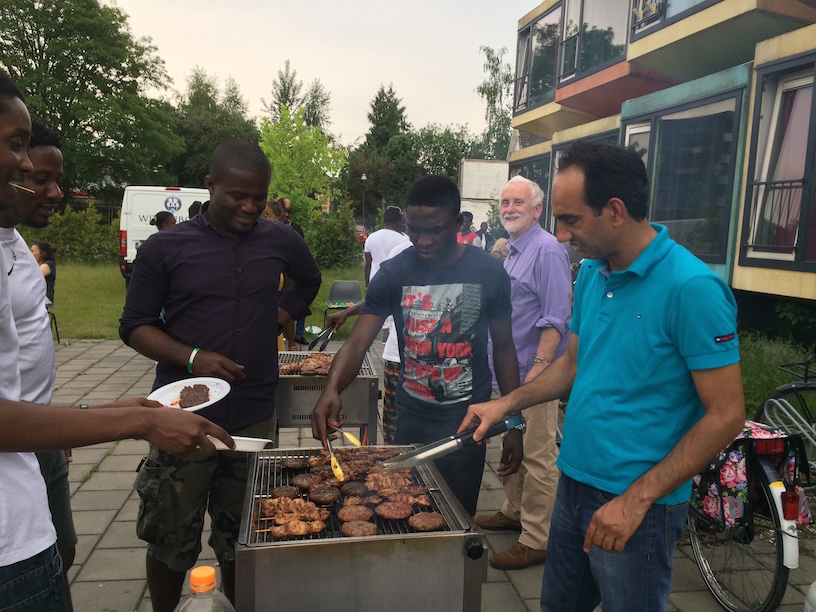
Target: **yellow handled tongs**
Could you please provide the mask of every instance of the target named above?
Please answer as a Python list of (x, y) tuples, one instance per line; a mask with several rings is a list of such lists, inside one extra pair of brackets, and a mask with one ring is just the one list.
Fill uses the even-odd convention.
[(333, 428), (335, 432), (343, 435), (352, 445), (360, 447), (361, 443), (359, 439), (351, 433), (347, 432), (341, 428)]

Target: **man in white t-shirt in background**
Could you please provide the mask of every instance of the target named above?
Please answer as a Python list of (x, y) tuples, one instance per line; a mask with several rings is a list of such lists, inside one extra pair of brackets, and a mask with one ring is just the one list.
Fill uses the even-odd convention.
[[(365, 264), (365, 279), (366, 287), (379, 269), (381, 263), (389, 258), (389, 253), (397, 246), (409, 240), (401, 231), (403, 223), (403, 213), (397, 206), (388, 206), (383, 214), (384, 228), (374, 232), (366, 239), (364, 248)], [(382, 342), (386, 342), (393, 325), (393, 317), (388, 317), (383, 326)]]
[(366, 239), (364, 248), (365, 264), (365, 282), (367, 287), (371, 278), (375, 275), (381, 263), (386, 260), (391, 250), (400, 243), (407, 241), (408, 237), (400, 232), (402, 220), (402, 212), (397, 206), (388, 206), (383, 214), (384, 228), (374, 232)]

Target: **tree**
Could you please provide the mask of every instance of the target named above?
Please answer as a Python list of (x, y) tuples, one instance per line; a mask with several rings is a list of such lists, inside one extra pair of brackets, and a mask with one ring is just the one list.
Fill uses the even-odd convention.
[(0, 64), (27, 94), (27, 104), (32, 116), (60, 132), (64, 141), (65, 168), (64, 187), (117, 191), (126, 183), (153, 183), (157, 178), (170, 179), (165, 170), (168, 161), (182, 149), (184, 143), (174, 134), (175, 116), (169, 103), (148, 98), (146, 92), (150, 87), (163, 91), (170, 80), (149, 39), (134, 39), (128, 27), (125, 14), (117, 8), (102, 6), (95, 0), (4, 0), (0, 5)]
[(498, 51), (483, 45), (479, 50), (485, 54), (484, 72), (486, 76), (476, 89), (477, 93), (486, 102), (485, 119), (488, 125), (482, 135), (481, 152), (486, 159), (506, 159), (508, 154), (511, 131), (513, 74), (511, 66), (503, 59), (508, 50), (504, 47)]
[(297, 79), (297, 71), (292, 69), (289, 60), (287, 59), (283, 70), (277, 70), (277, 76), (272, 85), (272, 97), (268, 103), (262, 98), (263, 109), (273, 123), (280, 121), (283, 107), (289, 108), (290, 115), (294, 115), (301, 107), (305, 108), (304, 120), (308, 126), (321, 128), (325, 131), (330, 123), (329, 116), (331, 95), (325, 88), (319, 79), (315, 79), (308, 88), (305, 94), (301, 95), (303, 88), (303, 82)]
[(222, 141), (231, 138), (240, 138), (257, 142), (261, 136), (254, 121), (246, 116), (247, 106), (235, 81), (228, 77), (222, 92), (215, 76), (210, 77), (201, 67), (195, 67), (187, 79), (187, 89), (179, 104), (177, 132), (184, 141), (184, 148), (172, 161), (171, 170), (178, 178), (178, 184), (182, 186), (201, 187), (209, 170), (210, 159), (215, 148)]
[(346, 151), (333, 144), (328, 136), (319, 128), (307, 125), (304, 119), (305, 109), (301, 108), (293, 115), (286, 106), (282, 106), (279, 121), (273, 122), (265, 118), (262, 123), (260, 145), (272, 165), (272, 179), (270, 185), (270, 196), (274, 198), (287, 197), (293, 204), (292, 218), (300, 223), (306, 223), (312, 210), (336, 199), (332, 184), (333, 178), (338, 176), (346, 165)]
[(412, 133), (418, 162), (425, 174), (434, 174), (448, 176), (453, 182), (458, 182), (459, 163), (464, 158), (469, 158), (474, 147), (474, 138), (466, 126), (442, 126), (435, 124), (430, 124)]
[(397, 97), (392, 85), (386, 90), (382, 84), (371, 103), (371, 110), (367, 116), (371, 126), (366, 136), (365, 146), (372, 152), (381, 152), (393, 136), (406, 132), (410, 129), (405, 113), (405, 107), (401, 105), (401, 100)]

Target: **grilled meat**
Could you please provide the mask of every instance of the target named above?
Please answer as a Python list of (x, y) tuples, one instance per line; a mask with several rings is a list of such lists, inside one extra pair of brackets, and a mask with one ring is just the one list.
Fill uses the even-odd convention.
[(324, 505), (329, 505), (337, 501), (340, 497), (340, 492), (338, 488), (325, 485), (319, 485), (309, 489), (309, 496), (310, 500), (317, 504)]
[(187, 408), (199, 405), (209, 401), (210, 397), (209, 388), (203, 384), (193, 384), (195, 385), (183, 387), (180, 393), (179, 406), (182, 408)]
[(420, 512), (410, 517), (408, 520), (410, 527), (416, 531), (423, 532), (433, 531), (442, 529), (445, 525), (445, 520), (443, 516), (436, 512)]
[(341, 527), (341, 532), (344, 536), (351, 537), (373, 536), (377, 534), (377, 528), (376, 524), (370, 522), (357, 520), (359, 521), (351, 521), (343, 523)]
[(386, 520), (400, 520), (408, 518), (413, 512), (411, 507), (409, 504), (401, 502), (385, 502), (374, 508), (377, 515)]
[(373, 511), (368, 507), (360, 505), (353, 505), (351, 506), (344, 506), (338, 510), (338, 518), (343, 522), (356, 521), (369, 521), (373, 516)]

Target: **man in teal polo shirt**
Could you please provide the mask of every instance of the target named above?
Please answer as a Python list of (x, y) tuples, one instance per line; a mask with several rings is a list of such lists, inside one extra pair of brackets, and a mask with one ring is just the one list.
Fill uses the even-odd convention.
[(667, 228), (647, 222), (649, 185), (644, 165), (635, 152), (612, 145), (578, 141), (562, 154), (552, 189), (553, 213), (558, 222), (557, 237), (586, 257), (575, 287), (571, 340), (567, 352), (530, 383), (494, 402), (472, 405), (460, 429), (480, 425), (475, 439), (505, 414), (570, 394), (558, 467), (562, 470), (553, 513), (541, 598), (541, 610), (592, 610), (602, 601), (604, 612), (667, 609), (676, 540), (682, 533), (690, 491), (690, 479), (741, 431), (745, 414), (736, 333), (736, 304), (728, 287), (707, 266), (668, 237)]

